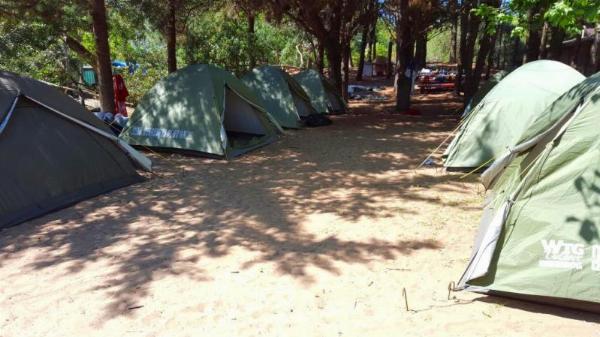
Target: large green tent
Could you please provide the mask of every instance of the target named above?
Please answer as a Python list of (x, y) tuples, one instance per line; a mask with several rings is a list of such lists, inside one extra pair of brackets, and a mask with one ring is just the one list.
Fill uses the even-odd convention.
[(346, 110), (346, 104), (342, 97), (338, 95), (335, 89), (318, 71), (312, 69), (308, 69), (295, 74), (293, 77), (302, 87), (308, 95), (314, 108), (320, 113), (330, 113), (335, 114), (344, 113)]
[(288, 128), (298, 128), (302, 126), (302, 118), (317, 113), (311, 104), (310, 99), (304, 90), (289, 74), (279, 67), (273, 66), (263, 66), (254, 69), (243, 77), (242, 80), (247, 86), (254, 90), (255, 94), (261, 99), (266, 109), (278, 122), (282, 126)]
[(251, 90), (232, 74), (215, 66), (198, 64), (183, 68), (161, 80), (143, 96), (130, 119), (129, 125), (120, 136), (133, 145), (165, 150), (175, 150), (192, 154), (200, 154), (219, 157), (233, 157), (273, 142), (282, 128), (261, 105), (259, 100)]
[(591, 310), (600, 311), (600, 218), (600, 111), (600, 72), (577, 85), (560, 97), (537, 118), (533, 127), (529, 129), (514, 148), (507, 150), (484, 174), (484, 184), (491, 189), (470, 262), (459, 283), (459, 287), (476, 291), (493, 293)]
[(466, 108), (464, 109), (462, 117), (466, 118), (474, 107), (476, 107), (493, 88), (503, 79), (508, 75), (507, 71), (502, 70), (494, 74), (487, 80), (481, 85), (475, 94), (471, 99)]
[(127, 144), (115, 137), (106, 125), (72, 99), (47, 84), (9, 72), (0, 72), (0, 228), (9, 227), (88, 198), (143, 180), (137, 173), (136, 168), (151, 170), (151, 162)]
[(496, 85), (470, 113), (463, 123), (457, 134), (446, 150), (445, 155), (444, 166), (450, 170), (457, 170), (487, 167), (507, 147), (512, 146), (553, 101), (576, 84), (582, 81), (585, 77), (571, 67), (559, 62), (547, 60), (540, 60), (523, 65), (512, 72)]

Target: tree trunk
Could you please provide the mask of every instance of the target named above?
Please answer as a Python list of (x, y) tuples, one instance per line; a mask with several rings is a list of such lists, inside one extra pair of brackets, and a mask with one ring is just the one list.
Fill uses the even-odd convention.
[(493, 37), (483, 32), (479, 40), (479, 48), (472, 76), (465, 84), (465, 88), (464, 101), (468, 104), (475, 93), (479, 87), (480, 82), (484, 67), (487, 57), (491, 50)]
[(393, 42), (391, 38), (388, 43), (387, 58), (387, 67), (386, 78), (389, 79), (392, 77), (393, 67), (392, 58), (393, 46)]
[(592, 68), (593, 73), (600, 71), (600, 23), (597, 23), (595, 28), (594, 41), (591, 48), (591, 53), (590, 57)]
[(473, 68), (473, 60), (475, 49), (475, 43), (476, 43), (481, 19), (473, 13), (469, 15), (469, 19), (464, 52), (464, 57), (461, 55), (461, 61), (465, 79), (464, 84), (464, 91), (463, 102), (466, 107), (475, 89), (475, 76)]
[(449, 0), (449, 4), (451, 16), (450, 20), (451, 22), (451, 47), (449, 59), (449, 63), (457, 63), (457, 52), (458, 44), (457, 46), (458, 23), (458, 13), (457, 15), (458, 4), (457, 0)]
[(371, 46), (370, 53), (371, 51), (370, 59), (374, 62), (377, 56), (377, 49), (376, 51), (377, 45), (377, 34), (376, 36), (377, 30), (377, 23), (376, 20), (371, 28), (371, 39), (370, 37), (371, 42)]
[(562, 55), (562, 44), (566, 34), (564, 30), (560, 28), (556, 27), (550, 27), (551, 34), (550, 43), (550, 47), (548, 51), (548, 58), (555, 60), (560, 60)]
[(415, 69), (420, 69), (426, 66), (427, 48), (427, 31), (423, 32), (419, 32), (416, 38), (415, 57), (414, 56)]
[(549, 26), (548, 22), (544, 22), (543, 28), (542, 31), (540, 45), (539, 58), (542, 59), (546, 59), (547, 57), (547, 47), (549, 31)]
[(469, 28), (469, 13), (471, 9), (471, 3), (468, 1), (463, 1), (463, 8), (461, 8), (460, 14), (459, 55), (457, 68), (458, 72), (457, 73), (455, 86), (457, 94), (463, 91), (464, 65), (466, 58), (467, 41), (466, 41), (468, 26)]
[(413, 56), (413, 45), (411, 42), (411, 29), (407, 11), (408, 9), (408, 0), (400, 0), (399, 17), (397, 20), (396, 29), (396, 46), (397, 50), (396, 63), (396, 76), (395, 80), (396, 94), (396, 112), (404, 112), (410, 108), (410, 98), (412, 82), (412, 78), (407, 77), (406, 73), (410, 66)]
[(501, 69), (501, 67), (503, 68), (502, 58), (505, 52), (504, 35), (504, 29), (502, 25), (501, 24), (498, 28), (497, 45), (498, 45), (496, 53), (495, 52), (496, 56), (495, 66), (497, 69)]
[(356, 80), (358, 81), (362, 81), (363, 79), (363, 75), (365, 59), (365, 53), (367, 45), (367, 42), (369, 30), (369, 25), (365, 25), (363, 28), (361, 38), (361, 43), (359, 53), (359, 61), (358, 68), (356, 76)]
[(329, 36), (323, 42), (323, 46), (327, 57), (330, 74), (330, 78), (338, 94), (343, 95), (342, 89), (343, 85), (342, 76), (342, 47), (337, 39), (337, 35), (333, 37)]
[(176, 7), (175, 0), (169, 0), (168, 7), (169, 12), (168, 17), (166, 30), (167, 50), (167, 60), (168, 72), (171, 73), (177, 71), (176, 46)]
[(317, 69), (322, 76), (324, 74), (325, 54), (325, 50), (322, 42), (321, 41), (317, 41), (317, 60), (316, 58)]
[(351, 53), (350, 42), (346, 42), (344, 46), (343, 55), (343, 74), (342, 95), (344, 99), (344, 100), (348, 100), (348, 87), (350, 75), (350, 63)]
[(256, 55), (254, 46), (255, 38), (255, 15), (252, 13), (248, 13), (247, 17), (248, 29), (248, 44), (250, 53), (249, 54), (249, 68), (252, 69), (256, 67)]
[(519, 37), (515, 37), (514, 40), (513, 50), (512, 61), (512, 66), (516, 68), (517, 67), (521, 65), (523, 60), (523, 57), (521, 57), (521, 41)]
[(524, 63), (531, 62), (539, 58), (540, 44), (541, 38), (539, 28), (537, 23), (535, 19), (535, 15), (537, 14), (540, 9), (539, 6), (535, 6), (528, 11), (528, 36), (526, 42), (526, 52), (525, 56)]
[(577, 62), (579, 57), (581, 46), (581, 35), (577, 35), (575, 39), (575, 46), (574, 51), (570, 56), (570, 65), (580, 71), (583, 70), (578, 66), (578, 62)]
[(494, 57), (497, 53), (498, 54), (496, 46), (498, 38), (500, 34), (500, 30), (497, 30), (495, 34), (492, 36), (491, 40), (491, 44), (489, 52), (488, 51), (487, 68), (485, 78), (487, 80), (489, 79), (491, 75), (491, 71), (494, 65)]
[(100, 95), (100, 100), (101, 110), (107, 112), (115, 112), (114, 99), (114, 95), (112, 79), (112, 71), (110, 53), (110, 49), (108, 39), (108, 25), (106, 17), (106, 9), (104, 0), (89, 0), (90, 8), (90, 15), (92, 19), (93, 30), (96, 48), (96, 54), (98, 74), (98, 84)]

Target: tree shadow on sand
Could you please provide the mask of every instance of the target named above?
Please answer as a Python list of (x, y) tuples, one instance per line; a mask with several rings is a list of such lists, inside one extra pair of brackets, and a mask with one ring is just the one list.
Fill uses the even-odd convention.
[[(442, 202), (439, 198), (410, 190), (415, 186), (438, 186), (440, 191), (457, 192), (461, 187), (452, 185), (452, 176), (426, 176), (407, 173), (445, 136), (449, 125), (428, 121), (416, 122), (397, 115), (383, 119), (338, 118), (332, 127), (291, 132), (279, 143), (251, 155), (229, 162), (177, 156), (153, 156), (159, 176), (137, 185), (125, 188), (2, 232), (0, 239), (0, 267), (13, 261), (26, 251), (35, 248), (38, 257), (22, 268), (21, 273), (62, 265), (68, 266), (68, 273), (75, 274), (97, 260), (107, 261), (111, 269), (110, 280), (89, 290), (108, 288), (111, 299), (105, 310), (105, 320), (130, 313), (126, 308), (147, 296), (152, 281), (170, 275), (184, 275), (197, 281), (210, 281), (212, 277), (201, 268), (203, 258), (222, 257), (241, 247), (252, 252), (239, 268), (244, 269), (263, 263), (272, 263), (279, 275), (289, 275), (304, 283), (316, 282), (309, 268), (318, 268), (335, 274), (340, 273), (336, 263), (365, 264), (374, 259), (393, 260), (422, 249), (442, 249), (441, 243), (430, 239), (406, 240), (382, 240), (373, 238), (365, 241), (344, 240), (332, 234), (319, 238), (301, 226), (309, 214), (332, 214), (347, 221), (369, 218), (389, 217), (399, 213), (410, 215), (414, 210), (397, 205), (387, 206), (379, 201), (384, 198), (437, 204)], [(317, 137), (325, 138), (318, 142), (311, 141)]]

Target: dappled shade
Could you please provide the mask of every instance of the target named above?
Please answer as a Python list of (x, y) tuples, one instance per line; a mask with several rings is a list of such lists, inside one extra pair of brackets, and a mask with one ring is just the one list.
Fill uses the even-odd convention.
[(182, 150), (191, 153), (211, 155), (219, 157), (233, 157), (275, 141), (280, 128), (276, 121), (268, 114), (252, 91), (230, 73), (213, 65), (191, 65), (171, 74), (159, 82), (143, 97), (130, 119), (129, 124), (120, 137), (133, 145), (158, 149)]

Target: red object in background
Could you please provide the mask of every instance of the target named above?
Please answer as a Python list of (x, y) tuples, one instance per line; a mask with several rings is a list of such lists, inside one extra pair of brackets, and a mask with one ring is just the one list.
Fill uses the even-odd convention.
[(129, 95), (125, 82), (123, 78), (120, 74), (115, 74), (117, 75), (113, 75), (113, 84), (114, 96), (115, 110), (115, 114), (121, 114), (126, 117), (128, 116), (126, 106), (126, 99)]
[(421, 112), (418, 110), (413, 108), (409, 108), (409, 109), (402, 112), (402, 113), (406, 115), (419, 116), (421, 115)]

